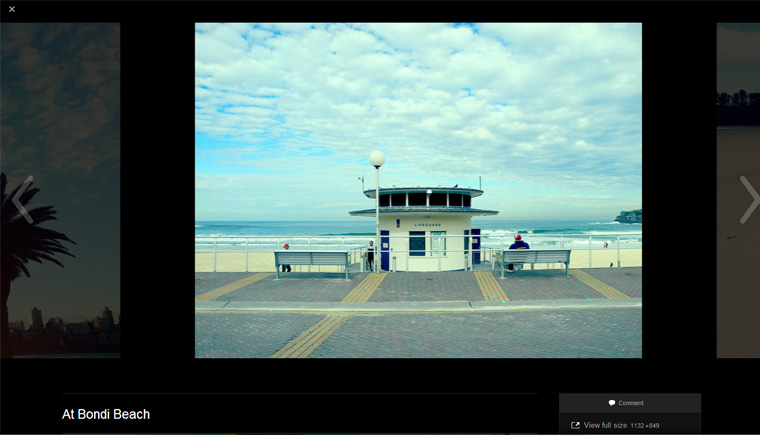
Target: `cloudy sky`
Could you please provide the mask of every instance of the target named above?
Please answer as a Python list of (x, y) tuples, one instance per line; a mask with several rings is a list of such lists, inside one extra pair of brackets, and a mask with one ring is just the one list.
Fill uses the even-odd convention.
[(719, 23), (717, 29), (717, 41), (718, 91), (732, 94), (742, 89), (749, 93), (760, 92), (760, 23)]
[(473, 201), (473, 207), (498, 210), (500, 219), (613, 219), (622, 210), (641, 208), (642, 161), (641, 110), (642, 88), (642, 32), (640, 24), (197, 24), (195, 33), (196, 179), (196, 220), (351, 220), (348, 211), (372, 207), (373, 202), (362, 194), (361, 175), (366, 188), (375, 188), (375, 173), (367, 158), (374, 149), (386, 153), (386, 163), (381, 170), (380, 187), (430, 185), (478, 187), (481, 175), (484, 195)]
[(8, 181), (7, 194), (32, 176), (34, 180), (32, 186), (40, 189), (26, 209), (53, 205), (58, 220), (43, 222), (41, 226), (62, 232), (77, 244), (62, 242), (76, 258), (59, 254), (55, 256), (65, 267), (48, 262), (27, 264), (31, 277), (22, 276), (12, 283), (9, 303), (10, 321), (23, 320), (29, 327), (32, 307), (40, 308), (45, 322), (52, 317), (61, 317), (67, 321), (91, 320), (107, 306), (118, 316), (120, 309), (120, 28), (118, 24), (61, 24), (3, 23), (0, 32), (2, 46), (1, 135), (0, 160)]

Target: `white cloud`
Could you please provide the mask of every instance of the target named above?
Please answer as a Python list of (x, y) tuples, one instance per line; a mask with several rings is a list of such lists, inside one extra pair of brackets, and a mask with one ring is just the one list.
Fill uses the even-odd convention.
[[(382, 149), (389, 158), (383, 172), (396, 185), (470, 180), (475, 183), (479, 174), (504, 184), (530, 173), (531, 190), (538, 196), (564, 176), (591, 180), (602, 190), (611, 176), (621, 190), (640, 197), (641, 153), (641, 25), (503, 25), (493, 24), (455, 27), (444, 24), (334, 24), (296, 25), (198, 25), (196, 35), (196, 130), (217, 143), (197, 145), (202, 157), (198, 171), (225, 172), (268, 168), (273, 174), (249, 174), (261, 184), (269, 183), (278, 198), (308, 195), (308, 190), (282, 188), (295, 180), (303, 187), (316, 177), (350, 179), (370, 172), (365, 159), (371, 150)], [(345, 187), (339, 182), (334, 186), (338, 193)]]

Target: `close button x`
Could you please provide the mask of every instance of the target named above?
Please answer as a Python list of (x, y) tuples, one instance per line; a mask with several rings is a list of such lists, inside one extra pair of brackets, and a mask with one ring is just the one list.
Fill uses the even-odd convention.
[(9, 12), (15, 12), (15, 6), (9, 6)]

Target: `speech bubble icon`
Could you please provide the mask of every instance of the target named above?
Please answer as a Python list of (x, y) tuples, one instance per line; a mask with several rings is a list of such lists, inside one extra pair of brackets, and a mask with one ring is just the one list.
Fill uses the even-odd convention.
[(615, 404), (615, 400), (609, 400), (609, 406), (614, 406)]

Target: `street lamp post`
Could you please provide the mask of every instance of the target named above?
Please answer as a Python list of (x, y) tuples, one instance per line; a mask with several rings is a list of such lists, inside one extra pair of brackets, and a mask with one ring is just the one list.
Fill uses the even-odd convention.
[[(381, 252), (377, 248), (379, 245), (379, 237), (380, 233), (379, 228), (379, 170), (385, 161), (385, 155), (380, 151), (374, 151), (370, 154), (369, 159), (370, 163), (376, 168), (376, 230), (375, 253)], [(373, 255), (375, 273), (379, 273), (377, 255)]]

